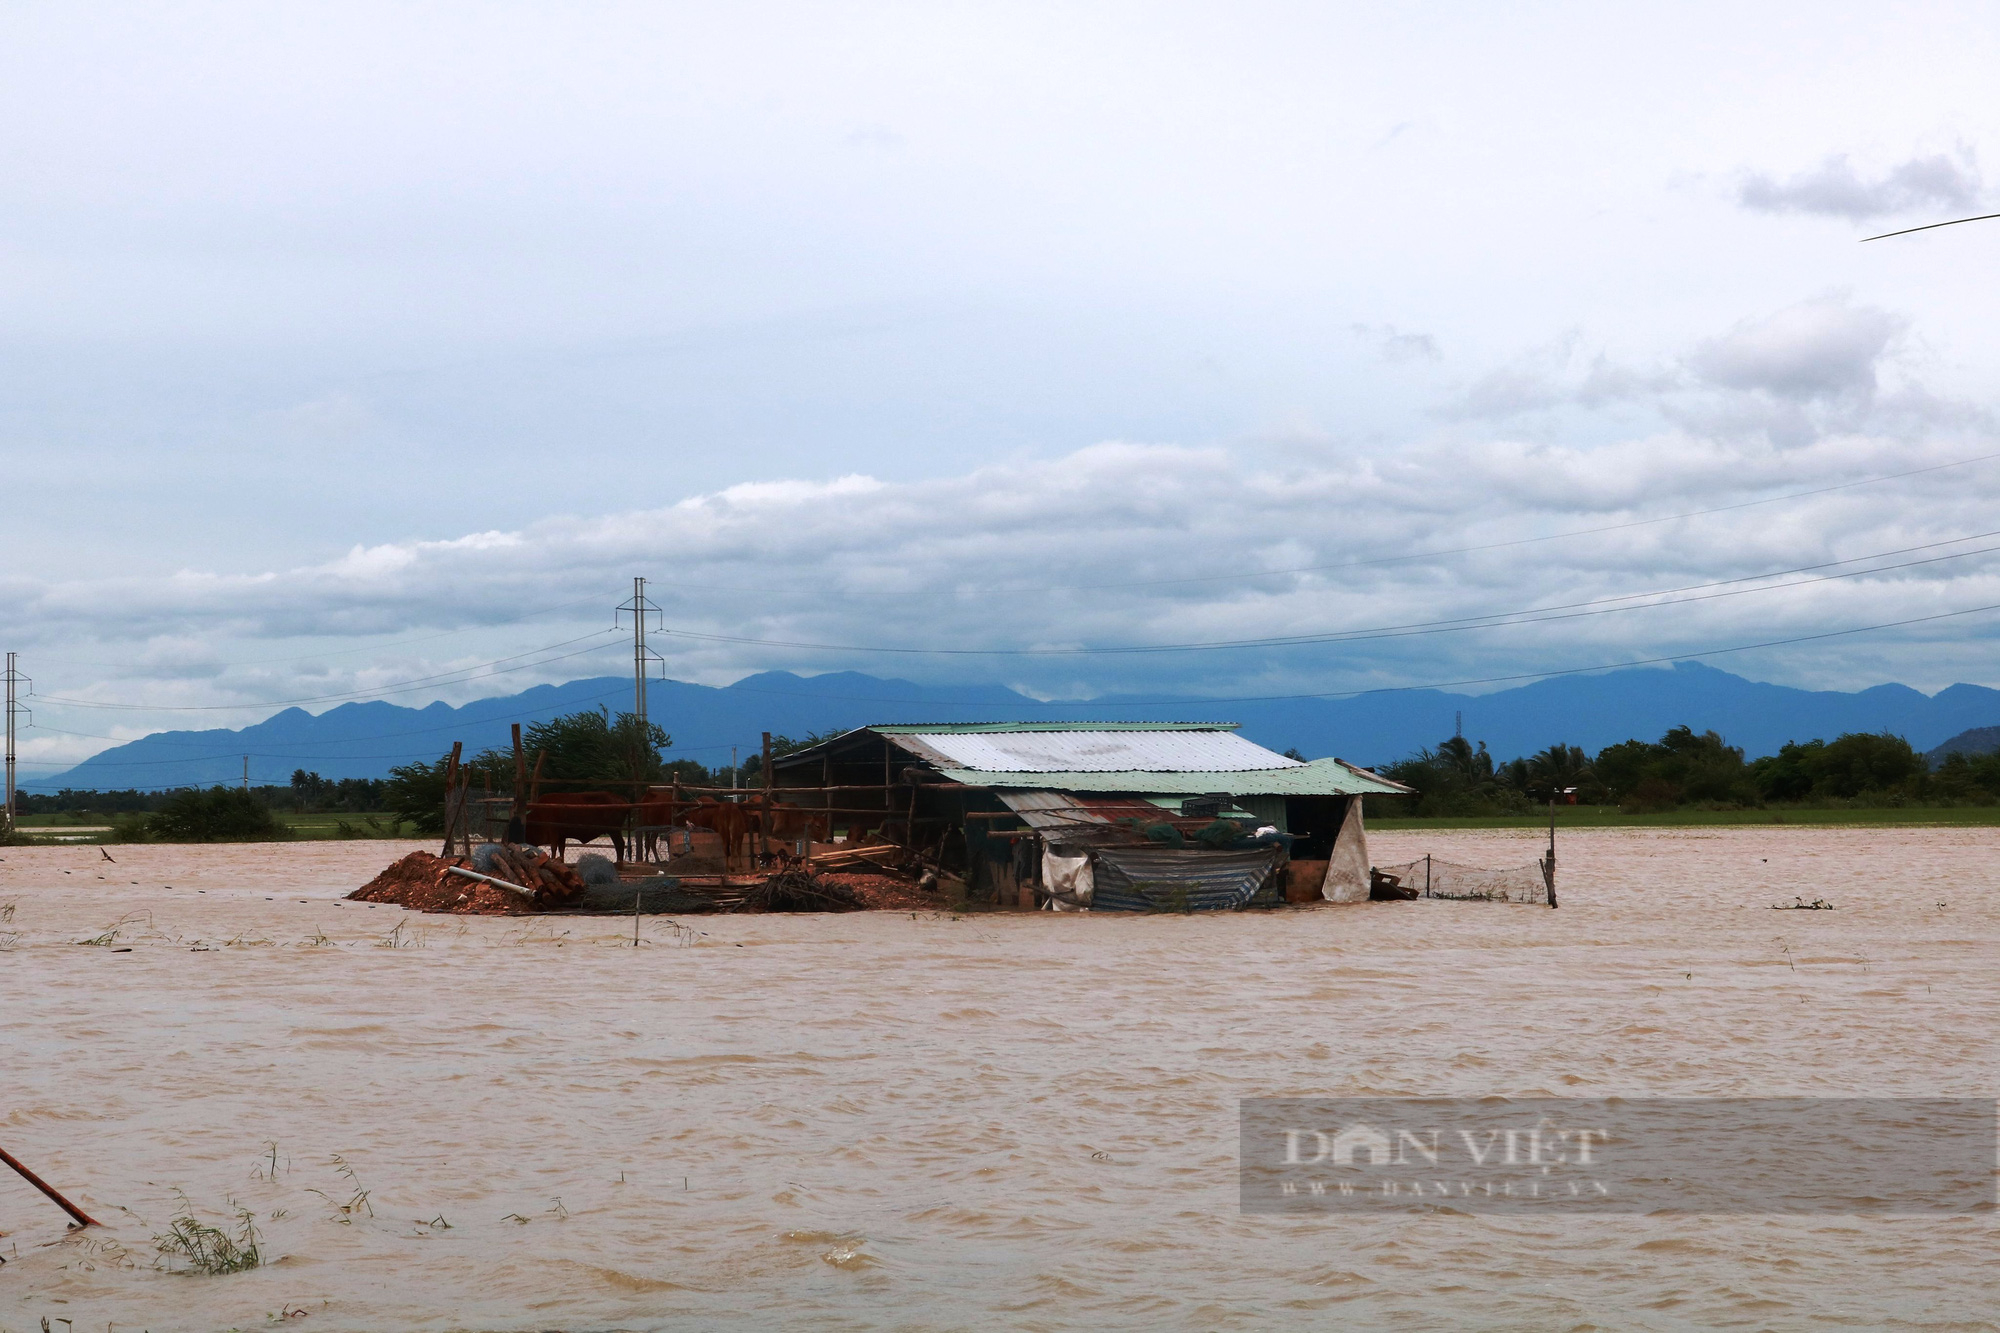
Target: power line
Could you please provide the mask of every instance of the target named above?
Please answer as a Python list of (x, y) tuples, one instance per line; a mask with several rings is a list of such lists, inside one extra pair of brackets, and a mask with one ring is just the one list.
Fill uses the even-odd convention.
[[(1371, 695), (1444, 689), (1487, 684), (1503, 684), (1671, 663), (1825, 640), (2000, 611), (2000, 603), (1996, 603), (1907, 619), (1751, 643), (1607, 663), (1494, 676), (1366, 688), (1356, 690), (1249, 696), (1207, 696), (1149, 700), (1077, 701), (1102, 709), (1357, 698)], [(870, 698), (870, 703), (933, 703), (937, 701)], [(128, 788), (132, 790), (157, 790), (170, 788), (157, 786)], [(848, 696), (799, 696), (832, 698)]]
[(1963, 224), (1963, 223), (2000, 218), (2000, 214), (1990, 214), (1952, 220), (1899, 230), (1864, 238), (1861, 243), (1943, 227)]
[[(1897, 550), (1726, 580), (1552, 606), (1491, 613), (1448, 620), (1319, 632), (1301, 635), (1143, 645), (1053, 648), (934, 648), (818, 643), (708, 634), (677, 629), (667, 632), (695, 640), (798, 649), (903, 655), (1045, 657), (1152, 654), (1342, 643), (1539, 623), (1782, 590), (1992, 553), (1998, 546), (1754, 588), (1683, 597), (1678, 594), (1784, 577), (1791, 574), (1874, 560), (1999, 535), (1997, 530)], [(1672, 599), (1640, 603), (1644, 598)]]
[[(607, 629), (493, 661), (382, 687), (288, 700), (256, 701), (228, 705), (184, 706), (103, 703), (56, 696), (34, 695), (38, 699), (71, 707), (150, 712), (188, 712), (239, 711), (243, 709), (294, 706), (310, 703), (371, 699), (384, 695), (437, 687), (441, 684), (461, 684), (483, 677), (470, 674), (484, 671), (488, 675), (506, 674), (596, 652), (610, 645), (601, 645), (571, 653), (491, 671), (487, 668), (618, 631)], [(463, 680), (449, 680), (454, 676), (466, 676)]]
[[(1713, 507), (1601, 526), (1455, 548), (1444, 548), (1313, 565), (1161, 579), (1096, 583), (1044, 585), (1006, 584), (975, 585), (993, 592), (1022, 593), (1115, 590), (1221, 582), (1233, 582), (1410, 562), (1456, 555), (1472, 554), (1629, 530), (1822, 495), (1986, 462), (2000, 457), (1999, 452), (1828, 486)], [(720, 592), (767, 592), (770, 585), (746, 586), (675, 581), (676, 592), (697, 589)]]
[[(296, 742), (300, 746), (318, 746), (352, 744), (371, 740), (396, 739), (409, 736), (461, 731), (491, 724), (505, 723), (534, 717), (541, 709), (526, 712), (494, 715), (489, 717), (459, 720), (438, 727)], [(144, 740), (156, 746), (189, 746), (195, 742), (179, 742), (156, 739), (165, 733), (151, 733), (138, 737), (117, 738), (91, 733), (83, 733), (31, 723), (30, 729), (81, 738), (110, 741), (118, 746)], [(593, 703), (623, 692), (624, 686), (617, 689), (580, 697), (569, 702), (575, 703)], [(224, 734), (235, 736), (245, 729), (216, 728)], [(472, 708), (489, 699), (472, 701), (460, 708)], [(211, 756), (191, 756), (190, 761)], [(190, 733), (205, 736), (210, 732)], [(330, 759), (343, 756), (324, 756)]]
[[(371, 644), (353, 648), (330, 650), (271, 658), (238, 660), (219, 664), (225, 668), (230, 668), (302, 661), (315, 661), (327, 658), (373, 652), (381, 652), (416, 644), (523, 623), (557, 611), (583, 605), (601, 604), (603, 594), (598, 594), (500, 620), (485, 621), (456, 629), (383, 644)], [(123, 669), (130, 666), (129, 661), (111, 663), (74, 660), (73, 665)]]
[(1562, 676), (1662, 664), (1791, 645), (1945, 620), (2000, 610), (2000, 603), (1908, 619), (1734, 646), (1586, 666), (1460, 680), (1367, 688), (1362, 690), (1258, 696), (1216, 696), (1153, 701), (1124, 701), (1102, 705), (1108, 707), (1160, 706), (1164, 704), (1272, 702), (1292, 700), (1353, 698), (1369, 695), (1555, 678)]

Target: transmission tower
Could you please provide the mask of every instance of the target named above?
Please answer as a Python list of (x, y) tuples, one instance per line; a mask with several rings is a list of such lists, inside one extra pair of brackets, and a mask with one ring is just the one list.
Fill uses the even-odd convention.
[(15, 831), (18, 716), (28, 712), (19, 705), (19, 687), (24, 684), (32, 685), (31, 680), (18, 672), (17, 653), (8, 651), (5, 656), (5, 696), (4, 813), (0, 813), (6, 832), (11, 835)]
[(664, 659), (647, 647), (646, 638), (649, 616), (657, 623), (662, 611), (645, 596), (645, 577), (635, 577), (632, 598), (617, 608), (617, 615), (631, 614), (634, 639), (635, 712), (639, 725), (639, 734), (643, 739), (648, 720), (647, 687), (649, 663), (660, 663), (664, 670)]

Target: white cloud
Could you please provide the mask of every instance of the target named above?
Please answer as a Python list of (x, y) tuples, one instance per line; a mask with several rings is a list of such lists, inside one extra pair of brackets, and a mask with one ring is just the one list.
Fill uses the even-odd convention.
[[(846, 480), (738, 487), (657, 510), (548, 521), (516, 532), (382, 548), (316, 565), (246, 577), (177, 575), (48, 585), (13, 594), (8, 618), (27, 630), (31, 659), (134, 635), (146, 645), (126, 668), (83, 683), (52, 665), (37, 670), (42, 693), (167, 704), (272, 701), (375, 689), (520, 653), (602, 627), (633, 574), (647, 574), (670, 631), (655, 638), (675, 676), (719, 682), (768, 666), (1006, 682), (1042, 694), (1138, 690), (1244, 693), (1333, 690), (1619, 661), (2000, 601), (2000, 566), (1992, 557), (1787, 592), (1518, 628), (1288, 649), (1100, 657), (930, 656), (746, 644), (698, 636), (871, 647), (993, 648), (1146, 645), (1413, 624), (1725, 579), (1964, 535), (1989, 527), (2000, 479), (1992, 464), (1730, 513), (1464, 554), (1400, 557), (1608, 525), (1964, 457), (1964, 443), (1842, 435), (1795, 448), (1727, 446), (1671, 430), (1592, 449), (1522, 443), (1430, 444), (1373, 467), (1337, 448), (1184, 447), (1111, 442), (1044, 462), (999, 463), (970, 473), (912, 482)], [(394, 694), (400, 703), (511, 691), (535, 682), (622, 671), (627, 647), (607, 634), (600, 655)], [(1910, 639), (1905, 674), (1975, 672), (1971, 626), (1946, 627), (1947, 648)], [(355, 653), (353, 635), (419, 637), (416, 644)], [(581, 598), (588, 605), (512, 628), (498, 622)], [(285, 644), (303, 660), (271, 661)]]
[[(1924, 25), (1886, 8), (1605, 9), (1587, 22), (1502, 12), (1273, 6), (1251, 21), (1214, 12), (939, 6), (890, 17), (835, 7), (684, 11), (613, 1), (582, 23), (558, 6), (496, 24), (484, 10), (362, 4), (319, 10), (221, 3), (201, 26), (139, 12), (110, 29), (79, 6), (38, 8), (0, 44), (0, 112), (39, 131), (0, 142), (7, 371), (0, 441), (14, 489), (0, 615), (46, 691), (189, 705), (381, 690), (597, 630), (643, 572), (682, 627), (749, 637), (966, 645), (1161, 641), (1438, 617), (1731, 574), (1979, 528), (1992, 488), (1969, 471), (1729, 515), (1464, 556), (1298, 574), (1274, 570), (1515, 538), (1889, 472), (1988, 449), (1994, 337), (1968, 227), (1883, 247), (1768, 221), (1766, 210), (1855, 219), (1962, 208), (1985, 190), (1973, 150), (2000, 133), (1986, 15), (1967, 5)], [(1010, 681), (1046, 694), (1116, 688), (1317, 689), (1563, 665), (1855, 618), (1962, 592), (1939, 569), (1871, 584), (1525, 630), (1224, 657), (900, 658), (669, 639), (676, 672), (714, 681), (763, 665), (848, 666)], [(1991, 670), (1961, 636), (1764, 659), (1772, 673), (1942, 682)], [(457, 697), (622, 665), (616, 652), (392, 696)], [(1786, 168), (1689, 191), (1748, 161)], [(1943, 125), (1968, 147), (1925, 157)], [(1795, 175), (1831, 142), (1856, 149)]]
[(1687, 361), (1703, 383), (1730, 389), (1759, 391), (1794, 400), (1873, 396), (1877, 383), (1876, 366), (1903, 323), (1883, 310), (1856, 307), (1841, 299), (1827, 298), (1800, 304), (1768, 316), (1744, 321), (1725, 335), (1701, 343)]
[[(1918, 468), (1984, 452), (1986, 413), (1928, 391), (1901, 368), (1885, 383), (1903, 321), (1882, 310), (1827, 296), (1743, 322), (1657, 367), (1622, 367), (1571, 334), (1486, 377), (1467, 398), (1503, 417), (1535, 406), (1584, 415), (1640, 409), (1654, 420), (1594, 444), (1495, 433), (1475, 422), (1378, 454), (1310, 437), (1200, 447), (1121, 441), (922, 479), (892, 480), (859, 474), (739, 483), (668, 506), (355, 548), (319, 563), (244, 573), (184, 570), (98, 579), (7, 581), (0, 604), (32, 658), (55, 659), (41, 692), (168, 704), (277, 702), (444, 677), (396, 698), (462, 698), (619, 667), (615, 636), (598, 657), (581, 656), (639, 574), (668, 614), (664, 645), (674, 674), (716, 682), (772, 665), (1004, 681), (1035, 692), (1331, 690), (1643, 657), (2000, 600), (1987, 559), (1669, 609), (1555, 621), (1548, 627), (1362, 640), (1337, 646), (1102, 656), (983, 655), (978, 650), (1162, 644), (1245, 639), (1445, 620), (1731, 578), (1960, 536), (1987, 528), (2000, 475), (1990, 464), (1668, 523), (1618, 524)], [(1981, 672), (1926, 640), (1904, 674), (1912, 679)], [(541, 645), (562, 640), (561, 656), (522, 672)], [(1518, 545), (1520, 538), (1599, 528), (1590, 536)], [(506, 657), (502, 675), (453, 676)], [(966, 649), (932, 656), (869, 649)]]
[(1436, 338), (1430, 334), (1403, 330), (1392, 324), (1375, 325), (1355, 322), (1350, 329), (1357, 338), (1373, 344), (1383, 360), (1392, 363), (1419, 361), (1436, 362), (1442, 360), (1442, 351)]
[(1813, 168), (1782, 179), (1760, 172), (1745, 173), (1738, 185), (1738, 200), (1744, 207), (1761, 212), (1814, 214), (1860, 222), (1923, 208), (1967, 209), (1976, 204), (1984, 188), (1971, 153), (1962, 149), (1959, 158), (1938, 154), (1911, 158), (1872, 176), (1863, 176), (1843, 153), (1830, 156)]
[(1621, 363), (1574, 332), (1534, 348), (1476, 378), (1437, 413), (1445, 420), (1530, 428), (1558, 439), (1594, 415), (1670, 428), (1698, 441), (1757, 441), (1793, 449), (1842, 433), (1919, 438), (1991, 428), (1993, 415), (1975, 402), (1934, 392), (1915, 379), (1904, 345), (1905, 317), (1836, 294), (1818, 297), (1737, 322), (1733, 328), (1648, 364)]

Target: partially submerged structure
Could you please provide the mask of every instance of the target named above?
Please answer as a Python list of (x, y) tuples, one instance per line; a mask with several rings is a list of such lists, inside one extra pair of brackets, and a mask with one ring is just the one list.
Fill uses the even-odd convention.
[(964, 878), (967, 898), (1007, 906), (1091, 906), (1099, 910), (1160, 910), (1232, 907), (1313, 897), (1356, 902), (1369, 897), (1369, 865), (1361, 816), (1362, 796), (1407, 794), (1411, 789), (1339, 759), (1298, 761), (1249, 742), (1229, 723), (1074, 722), (879, 725), (860, 728), (772, 761), (774, 799), (827, 812), (853, 829), (876, 824), (884, 837), (924, 853)]

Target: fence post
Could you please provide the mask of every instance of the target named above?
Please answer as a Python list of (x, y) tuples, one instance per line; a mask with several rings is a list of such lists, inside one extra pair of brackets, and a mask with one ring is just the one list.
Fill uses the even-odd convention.
[(763, 808), (760, 831), (761, 859), (768, 866), (770, 858), (770, 827), (772, 820), (772, 793), (774, 782), (772, 763), (771, 734), (767, 731), (762, 733), (762, 776), (763, 780), (762, 803)]
[(450, 857), (453, 853), (453, 844), (456, 827), (463, 814), (463, 795), (458, 782), (463, 743), (454, 741), (447, 765), (444, 819), (444, 836), (441, 856)]
[(1547, 903), (1552, 909), (1558, 906), (1555, 884), (1556, 862), (1555, 830), (1556, 826), (1556, 809), (1553, 795), (1550, 802), (1549, 846), (1543, 866), (1543, 872), (1547, 894)]

